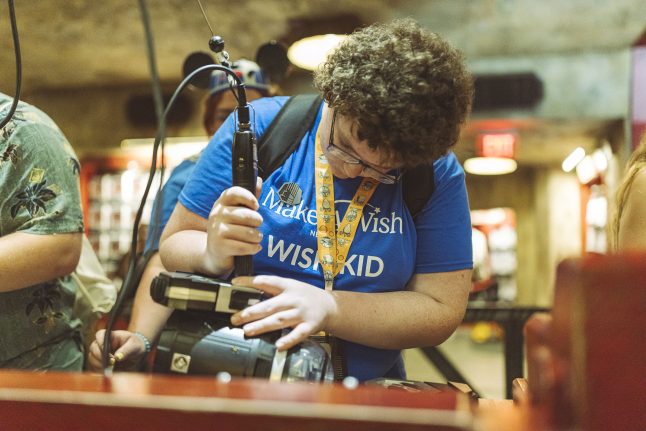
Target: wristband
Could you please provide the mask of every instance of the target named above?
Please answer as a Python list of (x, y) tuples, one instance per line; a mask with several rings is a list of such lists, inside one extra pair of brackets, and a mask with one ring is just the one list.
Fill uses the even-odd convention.
[(146, 354), (150, 353), (152, 349), (152, 345), (150, 341), (145, 335), (138, 331), (133, 333), (134, 335), (138, 337), (143, 341), (145, 349), (145, 354)]

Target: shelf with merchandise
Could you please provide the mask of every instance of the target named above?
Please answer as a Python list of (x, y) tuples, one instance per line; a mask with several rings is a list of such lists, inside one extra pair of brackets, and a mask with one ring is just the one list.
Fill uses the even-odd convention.
[[(83, 204), (86, 233), (94, 247), (98, 257), (110, 276), (114, 276), (119, 264), (130, 250), (133, 226), (149, 176), (151, 161), (153, 138), (124, 140), (119, 149), (91, 151), (81, 156), (81, 192)], [(208, 143), (205, 137), (197, 138), (166, 138), (164, 178), (167, 178), (169, 172), (185, 158), (198, 153)], [(158, 170), (153, 180), (140, 223), (144, 229), (149, 221), (155, 196), (161, 181), (160, 165), (162, 157), (158, 157)], [(140, 233), (140, 241), (146, 238)]]
[[(95, 250), (100, 261), (110, 276), (114, 276), (123, 257), (130, 249), (133, 225), (148, 178), (148, 167), (134, 160), (95, 159), (82, 161), (82, 165), (85, 171), (85, 176), (81, 186), (84, 193), (84, 213), (86, 225), (86, 233)], [(161, 176), (159, 172), (154, 179), (151, 188), (151, 192), (144, 208), (142, 223), (147, 224), (156, 192), (158, 188)]]

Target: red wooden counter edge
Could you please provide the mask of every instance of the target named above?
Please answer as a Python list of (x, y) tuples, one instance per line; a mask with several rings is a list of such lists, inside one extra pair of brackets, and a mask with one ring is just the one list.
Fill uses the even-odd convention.
[(116, 373), (110, 377), (88, 373), (50, 373), (42, 374), (11, 370), (0, 370), (0, 409), (18, 404), (32, 404), (36, 411), (46, 405), (72, 405), (80, 409), (111, 407), (131, 409), (152, 409), (181, 412), (268, 416), (307, 420), (377, 422), (396, 424), (435, 424), (459, 428), (470, 427), (472, 420), (468, 397), (460, 393), (411, 392), (362, 385), (355, 389), (347, 389), (338, 384), (287, 383), (275, 383), (257, 379), (235, 379), (228, 383), (218, 382), (215, 378), (203, 377), (153, 375), (137, 373)]

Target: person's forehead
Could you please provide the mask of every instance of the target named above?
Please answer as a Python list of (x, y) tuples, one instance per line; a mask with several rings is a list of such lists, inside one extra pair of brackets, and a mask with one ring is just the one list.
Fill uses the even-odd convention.
[(358, 134), (358, 122), (350, 117), (344, 115), (338, 114), (335, 121), (339, 134), (342, 139), (342, 143), (353, 148), (352, 144), (360, 142)]
[(232, 92), (228, 91), (221, 94), (220, 99), (217, 105), (217, 110), (227, 110), (232, 111), (237, 105), (237, 101), (234, 96)]

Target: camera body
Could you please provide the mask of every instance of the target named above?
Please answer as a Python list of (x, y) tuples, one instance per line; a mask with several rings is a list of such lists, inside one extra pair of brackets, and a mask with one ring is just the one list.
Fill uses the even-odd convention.
[(227, 372), (233, 376), (265, 378), (276, 381), (307, 381), (330, 382), (334, 380), (334, 369), (328, 353), (319, 343), (307, 340), (291, 348), (286, 352), (278, 352), (274, 342), (281, 336), (281, 331), (275, 331), (255, 337), (246, 337), (242, 329), (228, 327), (231, 314), (265, 299), (262, 292), (256, 289), (233, 285), (225, 281), (185, 272), (161, 272), (152, 282), (150, 291), (152, 299), (158, 303), (184, 312), (180, 318), (175, 320), (175, 327), (167, 327), (162, 333), (158, 343), (154, 366), (154, 372), (199, 375), (215, 375), (220, 372)]
[(204, 328), (190, 331), (174, 329), (165, 330), (160, 338), (154, 368), (155, 372), (197, 375), (216, 375), (221, 372), (226, 372), (233, 376), (263, 378), (273, 381), (293, 382), (297, 381), (330, 382), (334, 380), (334, 372), (329, 356), (323, 347), (312, 341), (307, 340), (291, 348), (286, 352), (278, 352), (274, 344), (281, 332), (274, 332), (251, 338), (245, 337), (243, 329), (224, 326), (216, 330)]
[(233, 285), (225, 281), (196, 274), (181, 272), (163, 272), (153, 279), (150, 290), (151, 296), (154, 301), (161, 304), (178, 310), (223, 313), (229, 315), (259, 302), (263, 299), (263, 293), (256, 289)]

